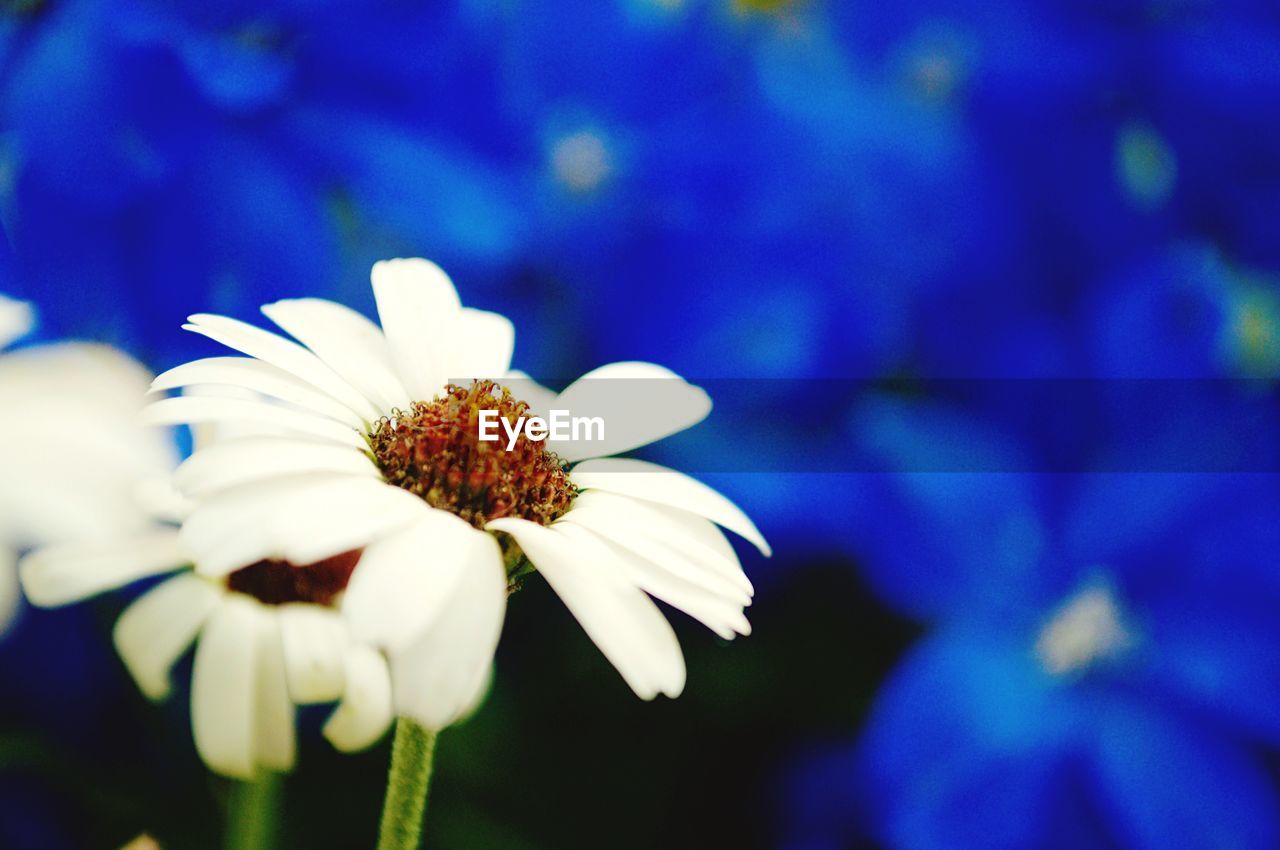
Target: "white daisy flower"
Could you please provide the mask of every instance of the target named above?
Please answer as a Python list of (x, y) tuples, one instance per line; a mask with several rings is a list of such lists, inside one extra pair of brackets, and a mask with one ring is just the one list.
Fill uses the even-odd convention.
[[(177, 460), (172, 445), (159, 434), (137, 427), (137, 417), (150, 375), (131, 358), (107, 346), (68, 342), (37, 345), (0, 353), (0, 633), (16, 613), (19, 596), (15, 565), (20, 551), (53, 542), (86, 540), (147, 527), (147, 510), (133, 497), (141, 482), (167, 476)], [(28, 304), (0, 296), (0, 350), (26, 335), (34, 325), (34, 312)]]
[(192, 645), (196, 645), (191, 695), (192, 730), (199, 754), (211, 769), (233, 778), (252, 779), (262, 770), (290, 771), (295, 760), (294, 705), (340, 701), (324, 728), (324, 734), (337, 748), (351, 752), (378, 741), (392, 720), (390, 679), (386, 661), (376, 649), (353, 640), (335, 605), (361, 554), (346, 552), (301, 568), (281, 561), (260, 561), (237, 569), (214, 581), (191, 567), (177, 527), (158, 522), (146, 532), (81, 543), (48, 546), (30, 553), (20, 564), (23, 587), (33, 604), (55, 608), (156, 575), (173, 574), (129, 606), (115, 624), (113, 642), (143, 694), (158, 701), (171, 692), (171, 669)]
[[(192, 570), (177, 527), (187, 506), (168, 484), (178, 460), (170, 435), (138, 422), (153, 376), (141, 365), (107, 347), (64, 343), (0, 355), (0, 571), (0, 605), (17, 598), (17, 574), (30, 602), (41, 607), (61, 606), (150, 577), (175, 573), (126, 609), (113, 630), (116, 647), (142, 692), (156, 701), (170, 694), (170, 669), (195, 641), (197, 646), (192, 694), (193, 730), (198, 749), (210, 767), (226, 775), (249, 778), (260, 768), (287, 771), (294, 761), (293, 705), (341, 701), (325, 727), (325, 734), (340, 750), (362, 749), (380, 738), (392, 720), (389, 672), (381, 652), (352, 640), (335, 604), (360, 554), (345, 552), (300, 570), (281, 562), (247, 562), (215, 582)], [(33, 316), (26, 305), (0, 298), (0, 343), (29, 330)], [(18, 550), (31, 549), (15, 571)]]
[[(364, 551), (338, 603), (355, 639), (381, 647), (390, 661), (395, 712), (437, 731), (469, 711), (483, 694), (510, 590), (526, 570), (541, 573), (629, 685), (645, 699), (682, 692), (685, 664), (673, 631), (651, 596), (681, 609), (726, 638), (750, 632), (744, 613), (754, 592), (718, 523), (769, 552), (753, 522), (721, 494), (676, 471), (631, 460), (590, 460), (645, 445), (698, 423), (711, 409), (706, 394), (659, 365), (625, 362), (599, 368), (556, 395), (509, 370), (515, 333), (505, 317), (462, 307), (452, 283), (436, 265), (417, 259), (378, 263), (371, 276), (382, 327), (338, 304), (312, 298), (268, 304), (262, 311), (297, 342), (227, 317), (196, 314), (186, 327), (248, 356), (195, 360), (157, 378), (156, 390), (198, 387), (204, 393), (234, 390), (238, 396), (187, 395), (157, 401), (146, 414), (153, 424), (262, 424), (278, 433), (231, 439), (197, 451), (178, 471), (175, 482), (197, 505), (180, 532), (202, 576), (219, 581), (245, 563), (268, 560), (308, 565), (357, 548)], [(605, 442), (518, 439), (513, 448), (478, 440), (478, 412), (495, 409), (506, 419), (553, 407), (606, 420), (612, 427)], [(628, 393), (595, 393), (602, 384), (638, 378), (662, 384), (664, 404), (639, 414)]]

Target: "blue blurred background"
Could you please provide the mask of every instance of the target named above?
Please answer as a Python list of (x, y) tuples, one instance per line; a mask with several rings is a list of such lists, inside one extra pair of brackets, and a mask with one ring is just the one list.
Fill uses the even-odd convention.
[[(514, 600), (489, 705), (445, 740), (428, 841), (437, 847), (1142, 848), (1280, 847), (1280, 569), (1280, 494), (1269, 453), (1280, 359), (1280, 9), (1262, 0), (987, 1), (625, 0), (520, 2), (13, 0), (0, 5), (0, 218), (7, 240), (1, 289), (37, 302), (43, 336), (113, 341), (159, 370), (210, 350), (178, 327), (190, 312), (216, 311), (254, 320), (258, 304), (287, 295), (329, 296), (372, 313), (367, 274), (374, 259), (422, 254), (446, 267), (468, 303), (509, 314), (518, 326), (516, 365), (536, 375), (570, 377), (612, 359), (654, 359), (694, 379), (770, 379), (771, 393), (726, 399), (707, 423), (659, 457), (693, 463), (754, 516), (778, 552), (770, 562), (742, 553), (758, 589), (754, 636), (731, 647), (678, 622), (691, 667), (689, 691), (676, 703), (638, 704), (536, 582)], [(0, 847), (116, 847), (146, 829), (172, 848), (217, 847), (222, 785), (205, 777), (191, 750), (182, 696), (155, 710), (132, 690), (105, 637), (120, 598), (68, 611), (27, 613), (0, 645)], [(379, 802), (386, 746), (357, 759), (334, 756), (310, 734), (288, 791), (288, 847), (366, 847)], [(1027, 378), (1264, 380), (1218, 386), (1196, 410), (1013, 410), (1000, 389)], [(1085, 433), (1111, 416), (1140, 417), (1144, 441), (1084, 443), (1083, 466), (1104, 457), (1107, 474), (1076, 472), (1045, 456), (1045, 436)], [(1223, 450), (1225, 472), (1123, 471), (1128, 457), (1172, 458), (1207, 443)], [(978, 405), (955, 406), (929, 389), (938, 378), (985, 381)], [(777, 460), (769, 472), (736, 472), (744, 442)], [(866, 392), (866, 379), (891, 379), (891, 391)], [(802, 445), (804, 470), (784, 471)]]

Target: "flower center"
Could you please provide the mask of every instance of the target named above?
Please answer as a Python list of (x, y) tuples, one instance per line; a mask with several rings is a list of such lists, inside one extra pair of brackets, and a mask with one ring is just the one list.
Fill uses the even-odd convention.
[(1111, 590), (1105, 585), (1097, 584), (1086, 588), (1067, 600), (1040, 631), (1036, 644), (1036, 651), (1042, 665), (1050, 674), (1063, 675), (1081, 672), (1101, 660), (1115, 656), (1131, 645), (1132, 637), (1124, 623), (1120, 607)]
[(964, 31), (945, 24), (931, 23), (917, 30), (897, 46), (891, 59), (893, 67), (909, 95), (922, 102), (939, 105), (947, 103), (963, 92), (971, 74), (974, 58), (971, 40)]
[(264, 560), (231, 573), (227, 578), (227, 585), (230, 590), (249, 595), (266, 604), (277, 605), (294, 602), (303, 602), (329, 606), (345, 588), (362, 554), (361, 550), (354, 550), (312, 564), (300, 566), (281, 560)]
[(1133, 201), (1145, 210), (1153, 210), (1166, 202), (1174, 191), (1177, 175), (1177, 160), (1174, 151), (1165, 139), (1151, 126), (1135, 122), (1123, 127), (1117, 138), (1115, 159), (1119, 180)]
[(599, 134), (590, 130), (581, 130), (557, 140), (550, 150), (550, 167), (556, 179), (564, 186), (575, 193), (586, 194), (598, 188), (608, 177), (612, 170), (611, 158), (604, 138)]
[(734, 7), (740, 13), (751, 13), (778, 14), (784, 12), (793, 4), (794, 0), (734, 0)]
[(1230, 318), (1229, 342), (1232, 346), (1236, 364), (1246, 377), (1273, 377), (1280, 369), (1280, 300), (1264, 287), (1246, 285), (1235, 297)]
[(530, 411), (526, 402), (516, 400), (508, 389), (488, 380), (478, 380), (468, 388), (448, 384), (443, 395), (430, 402), (415, 402), (410, 410), (376, 422), (369, 439), (373, 456), (386, 481), (420, 496), (433, 507), (453, 513), (480, 529), (497, 517), (516, 517), (547, 525), (566, 512), (577, 494), (559, 457), (545, 448), (544, 442), (529, 440), (522, 431), (509, 451), (506, 438), (491, 443), (479, 440), (479, 412), (492, 409), (513, 426)]

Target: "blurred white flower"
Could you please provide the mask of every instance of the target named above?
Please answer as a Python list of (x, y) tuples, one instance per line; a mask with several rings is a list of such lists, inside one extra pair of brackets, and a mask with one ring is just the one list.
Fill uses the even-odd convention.
[(32, 308), (26, 302), (16, 301), (0, 295), (0, 349), (6, 348), (11, 343), (29, 333), (34, 323), (34, 314)]
[[(267, 560), (309, 565), (358, 548), (364, 552), (338, 603), (354, 637), (382, 648), (390, 660), (395, 711), (432, 729), (443, 728), (471, 709), (483, 695), (511, 587), (532, 567), (542, 574), (637, 695), (678, 695), (684, 686), (686, 667), (673, 631), (649, 594), (680, 608), (726, 638), (750, 632), (744, 613), (753, 591), (718, 523), (769, 551), (752, 522), (723, 496), (678, 472), (634, 461), (589, 461), (568, 472), (563, 463), (629, 450), (692, 426), (707, 415), (711, 403), (704, 392), (652, 363), (621, 363), (599, 368), (557, 396), (509, 369), (515, 332), (503, 316), (462, 307), (452, 283), (438, 267), (422, 259), (378, 263), (371, 274), (382, 328), (341, 305), (317, 299), (286, 300), (265, 306), (263, 312), (298, 342), (228, 318), (196, 314), (187, 327), (249, 356), (200, 359), (158, 377), (156, 390), (197, 387), (202, 395), (167, 398), (152, 405), (147, 416), (154, 424), (256, 424), (277, 433), (229, 439), (197, 451), (177, 472), (176, 485), (196, 504), (181, 533), (200, 575), (218, 581), (246, 563)], [(520, 440), (514, 451), (477, 440), (477, 411), (498, 408), (506, 417), (553, 407), (608, 419), (610, 440), (594, 443)], [(637, 379), (663, 386), (661, 405), (644, 405), (641, 417), (629, 392), (599, 393), (591, 389)]]
[[(168, 476), (176, 462), (175, 450), (164, 435), (138, 427), (137, 418), (151, 374), (123, 353), (105, 346), (76, 343), (34, 345), (20, 350), (0, 352), (0, 632), (8, 625), (16, 611), (19, 597), (14, 565), (21, 550), (50, 543), (87, 540), (144, 529), (149, 521), (146, 509), (137, 498), (140, 486)], [(28, 304), (0, 297), (0, 350), (24, 336), (34, 324), (34, 313)]]
[(295, 759), (294, 705), (340, 701), (323, 732), (339, 750), (358, 750), (378, 741), (392, 720), (389, 676), (386, 661), (377, 650), (352, 640), (335, 604), (361, 554), (351, 551), (301, 568), (279, 561), (254, 562), (214, 581), (190, 567), (176, 527), (158, 523), (150, 531), (107, 540), (42, 547), (26, 557), (21, 564), (22, 585), (32, 603), (46, 607), (65, 605), (151, 576), (176, 572), (127, 608), (113, 629), (116, 648), (142, 691), (154, 701), (169, 696), (171, 668), (194, 642), (196, 647), (191, 697), (192, 726), (198, 751), (209, 767), (227, 776), (251, 779), (259, 769), (288, 771)]
[[(177, 459), (170, 434), (139, 421), (154, 376), (121, 353), (101, 346), (58, 344), (0, 355), (0, 566), (5, 610), (17, 599), (14, 564), (18, 551), (31, 548), (18, 569), (28, 600), (41, 607), (60, 606), (149, 577), (176, 573), (129, 606), (114, 629), (115, 646), (141, 689), (151, 699), (163, 699), (170, 691), (170, 668), (197, 641), (192, 697), (193, 730), (200, 753), (213, 770), (248, 779), (258, 767), (286, 771), (294, 761), (293, 704), (341, 701), (325, 727), (325, 734), (339, 749), (360, 749), (378, 740), (392, 720), (388, 666), (378, 650), (353, 642), (334, 604), (360, 554), (352, 551), (300, 570), (285, 563), (248, 561), (216, 581), (195, 573), (182, 547), (177, 526), (188, 506), (170, 483)], [(12, 338), (30, 328), (31, 314), (24, 304), (0, 299), (0, 334)]]

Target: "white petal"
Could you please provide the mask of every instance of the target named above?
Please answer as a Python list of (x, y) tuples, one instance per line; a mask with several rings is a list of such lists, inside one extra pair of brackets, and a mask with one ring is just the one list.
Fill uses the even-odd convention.
[(392, 686), (387, 663), (381, 654), (366, 646), (355, 644), (348, 646), (344, 659), (346, 687), (342, 700), (324, 726), (324, 736), (339, 750), (350, 752), (366, 748), (377, 742), (385, 733), (393, 720)]
[(309, 298), (280, 301), (263, 307), (262, 311), (275, 323), (309, 348), (340, 376), (364, 395), (384, 414), (390, 414), (394, 408), (407, 409), (413, 400), (396, 374), (386, 339), (378, 327), (362, 315), (340, 304), (320, 299)]
[(256, 747), (255, 711), (257, 707), (258, 656), (265, 615), (255, 601), (238, 594), (226, 594), (214, 612), (199, 639), (194, 662), (191, 709), (194, 738), (201, 757), (212, 770), (224, 775), (247, 780), (253, 778)]
[[(270, 436), (321, 441), (322, 438), (300, 433), (282, 425), (272, 418), (243, 419), (237, 418), (213, 420), (189, 424), (192, 448), (194, 452), (218, 443), (241, 438)], [(187, 396), (223, 400), (230, 399), (259, 404), (266, 403), (271, 406), (302, 413), (315, 413), (287, 403), (275, 404), (261, 394), (251, 390), (225, 385), (201, 384), (184, 388), (182, 395)]]
[(749, 603), (754, 591), (740, 564), (736, 554), (713, 523), (706, 519), (651, 503), (603, 491), (589, 491), (577, 496), (571, 510), (559, 521), (579, 524), (671, 573), (744, 606)]
[[(0, 460), (0, 529), (0, 538), (17, 547), (24, 548), (71, 540), (98, 540), (140, 532), (150, 524), (150, 518), (129, 498), (130, 486), (125, 480), (111, 476), (99, 478), (87, 469), (83, 477), (74, 479), (60, 476), (55, 468), (45, 467), (43, 479), (40, 471), (31, 469), (24, 464), (10, 464)], [(67, 486), (70, 480), (76, 481), (74, 487)], [(84, 457), (96, 457), (91, 452)]]
[(349, 384), (343, 380), (314, 354), (298, 344), (272, 333), (228, 317), (206, 314), (198, 314), (190, 317), (185, 329), (205, 336), (231, 348), (276, 366), (321, 390), (369, 421), (379, 417), (376, 408)]
[(688, 428), (703, 420), (711, 410), (711, 400), (704, 390), (686, 382), (673, 372), (654, 364), (638, 362), (621, 362), (603, 366), (581, 377), (558, 396), (553, 409), (567, 411), (570, 416), (599, 418), (604, 421), (604, 440), (548, 440), (545, 446), (567, 460), (572, 461), (621, 453), (646, 445)]
[(137, 426), (137, 416), (150, 375), (137, 362), (106, 346), (59, 344), (24, 349), (0, 357), (0, 526), (0, 537), (25, 548), (50, 542), (118, 536), (145, 528), (151, 518), (129, 496), (139, 478), (170, 473), (177, 456), (169, 434)]
[(468, 308), (463, 308), (457, 317), (454, 329), (454, 350), (451, 354), (446, 379), (452, 381), (467, 379), (484, 379), (499, 380), (509, 373), (514, 347), (514, 327), (510, 320), (500, 314)]
[(142, 420), (145, 424), (166, 425), (245, 421), (264, 424), (313, 437), (317, 437), (360, 449), (367, 447), (364, 436), (353, 428), (323, 416), (266, 402), (241, 399), (198, 396), (187, 396), (162, 399), (147, 406), (142, 413)]
[(221, 578), (233, 570), (270, 556), (276, 547), (267, 524), (262, 521), (277, 505), (308, 489), (322, 486), (333, 480), (334, 476), (327, 474), (312, 474), (250, 483), (222, 492), (198, 503), (181, 528), (180, 537), (185, 550), (189, 552), (198, 572), (211, 578)]
[(344, 662), (347, 641), (345, 625), (337, 611), (317, 605), (299, 603), (279, 606), (278, 610), (289, 691), (293, 701), (299, 704), (331, 702), (340, 698), (346, 685)]
[(447, 375), (454, 326), (461, 308), (456, 290), (446, 274), (435, 264), (423, 259), (397, 259), (375, 263), (370, 276), (381, 322), (402, 382), (415, 400), (425, 401), (433, 399), (443, 388)]
[(170, 674), (171, 668), (191, 644), (223, 595), (211, 582), (187, 572), (171, 578), (148, 592), (128, 607), (117, 621), (113, 633), (114, 643), (124, 663), (144, 694), (155, 701), (167, 697), (171, 689)]
[(17, 398), (28, 402), (44, 399), (57, 403), (72, 405), (79, 409), (92, 408), (106, 414), (132, 415), (137, 409), (152, 377), (146, 368), (123, 352), (105, 345), (81, 343), (58, 343), (35, 346), (8, 353), (0, 361), (0, 398), (5, 409)]
[(488, 683), (488, 674), (500, 635), (506, 606), (507, 579), (496, 541), (491, 544), (489, 559), (464, 571), (451, 597), (431, 625), (410, 645), (390, 655), (395, 707), (398, 714), (415, 720), (432, 730), (442, 729), (468, 714), (483, 696)]
[(494, 666), (491, 662), (484, 670), (478, 686), (474, 688), (471, 699), (464, 704), (456, 719), (452, 723), (462, 723), (467, 721), (480, 707), (484, 703), (492, 689), (494, 677)]
[(363, 429), (364, 423), (360, 416), (331, 397), (272, 364), (248, 357), (214, 357), (188, 362), (160, 375), (152, 382), (151, 391), (157, 392), (201, 385), (217, 385), (238, 387), (281, 400), (344, 423), (354, 428)]
[(273, 533), (279, 544), (279, 556), (295, 564), (308, 564), (365, 546), (412, 524), (434, 510), (415, 495), (377, 479), (348, 477), (334, 480), (331, 485), (311, 491), (284, 505), (272, 519)]
[(357, 639), (390, 649), (401, 649), (425, 630), (452, 600), (459, 581), (468, 571), (488, 569), (497, 547), (492, 536), (476, 529), (463, 520), (444, 511), (429, 509), (412, 526), (396, 534), (374, 542), (365, 550), (344, 595), (342, 609)]
[(219, 578), (236, 569), (266, 559), (279, 559), (303, 566), (358, 548), (415, 522), (431, 509), (413, 494), (371, 478), (319, 473), (248, 484), (223, 492), (199, 504), (182, 528), (182, 540), (194, 557), (198, 573)]
[[(42, 452), (36, 451), (30, 462), (9, 463), (5, 457), (0, 459), (0, 539), (20, 549), (71, 540), (102, 540), (141, 532), (151, 525), (151, 519), (130, 495), (136, 480), (90, 469), (82, 462), (82, 472), (67, 464), (65, 469), (58, 463), (44, 465), (37, 463)], [(87, 449), (82, 458), (98, 457)]]
[(292, 769), (295, 758), (296, 743), (294, 730), (295, 710), (288, 693), (279, 619), (275, 611), (265, 610), (262, 615), (258, 636), (255, 694), (254, 727), (254, 764), (276, 772), (284, 772)]
[(146, 477), (139, 481), (133, 489), (135, 499), (148, 515), (161, 522), (179, 525), (192, 509), (193, 503), (189, 500), (175, 487), (172, 475)]
[(675, 698), (683, 690), (686, 672), (682, 654), (670, 624), (647, 595), (628, 580), (627, 571), (616, 554), (586, 530), (568, 523), (547, 527), (513, 517), (491, 521), (486, 528), (511, 534), (587, 633), (639, 697), (652, 700), (659, 692)]
[(739, 634), (748, 635), (751, 631), (750, 624), (743, 612), (744, 605), (749, 604), (749, 599), (744, 603), (739, 597), (720, 594), (668, 569), (661, 563), (646, 559), (616, 544), (604, 537), (600, 537), (601, 541), (612, 549), (625, 569), (628, 580), (646, 592), (689, 615), (726, 640), (731, 639)]
[(34, 325), (35, 319), (34, 312), (29, 303), (13, 300), (0, 295), (0, 349), (28, 334)]
[(527, 403), (531, 414), (547, 419), (558, 397), (558, 393), (534, 381), (527, 373), (517, 370), (510, 370), (503, 382), (516, 398)]
[(367, 455), (350, 447), (315, 441), (269, 436), (240, 438), (212, 444), (197, 451), (179, 467), (173, 479), (181, 490), (193, 497), (200, 498), (249, 482), (316, 471), (370, 477), (378, 477), (378, 470)]
[(666, 467), (634, 459), (611, 458), (580, 463), (572, 471), (570, 478), (579, 488), (604, 490), (654, 502), (704, 517), (736, 533), (756, 546), (766, 557), (771, 555), (771, 549), (752, 521), (731, 501), (710, 487), (688, 476)]
[(20, 603), (21, 593), (18, 578), (16, 552), (0, 544), (0, 638), (4, 635), (16, 614)]
[(179, 544), (177, 530), (165, 528), (121, 540), (53, 545), (36, 550), (23, 559), (20, 568), (21, 581), (26, 595), (33, 604), (44, 607), (60, 606), (124, 585), (141, 578), (175, 570), (188, 562)]
[(274, 526), (268, 521), (285, 504), (312, 490), (324, 488), (348, 477), (325, 473), (314, 473), (245, 484), (200, 501), (182, 526), (180, 534), (184, 548), (193, 559), (197, 572), (212, 578), (221, 578), (234, 570), (267, 558), (278, 557), (281, 544), (276, 538)]

